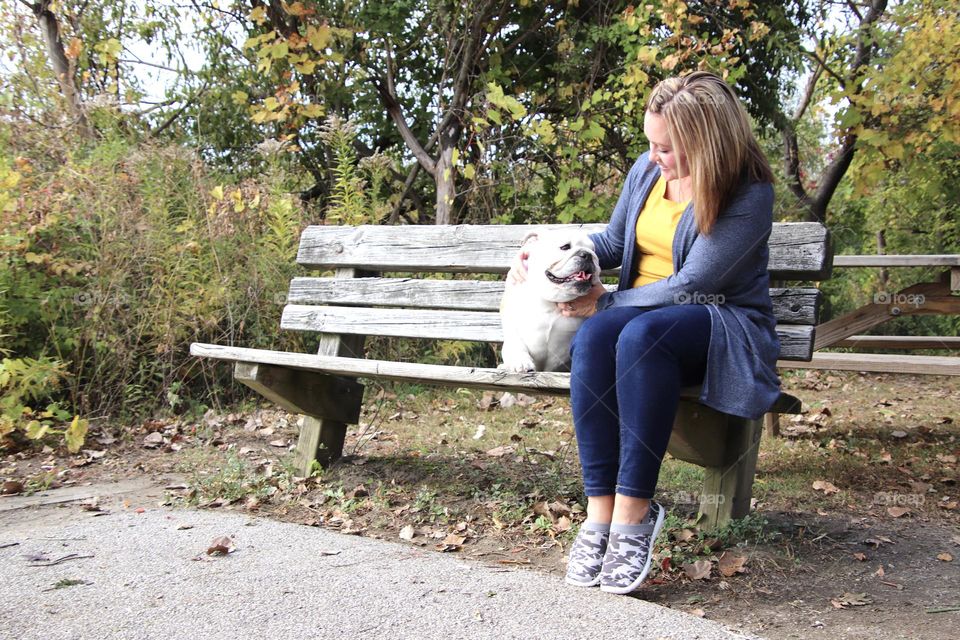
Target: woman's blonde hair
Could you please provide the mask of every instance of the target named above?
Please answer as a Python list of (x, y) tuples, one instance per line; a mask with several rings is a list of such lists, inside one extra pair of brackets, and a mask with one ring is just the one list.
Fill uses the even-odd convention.
[(698, 71), (684, 76), (665, 79), (654, 88), (647, 103), (647, 112), (664, 117), (674, 152), (685, 155), (687, 168), (690, 175), (695, 218), (700, 232), (706, 234), (710, 232), (720, 212), (742, 182), (774, 182), (772, 170), (753, 133), (746, 111), (734, 92), (720, 77), (708, 72)]

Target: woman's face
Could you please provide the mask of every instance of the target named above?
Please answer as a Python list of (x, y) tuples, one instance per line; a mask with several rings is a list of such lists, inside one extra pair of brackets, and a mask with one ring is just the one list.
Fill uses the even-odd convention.
[(644, 118), (644, 132), (650, 143), (650, 160), (658, 165), (665, 180), (670, 181), (688, 176), (686, 157), (682, 154), (674, 150), (668, 133), (666, 119), (658, 114), (647, 112)]

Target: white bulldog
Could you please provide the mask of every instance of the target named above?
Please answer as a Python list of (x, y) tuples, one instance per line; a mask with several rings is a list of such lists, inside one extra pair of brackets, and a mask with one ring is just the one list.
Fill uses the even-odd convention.
[(569, 349), (572, 338), (585, 318), (563, 317), (558, 308), (558, 303), (567, 302), (586, 294), (599, 279), (600, 268), (593, 243), (586, 234), (578, 231), (558, 230), (540, 233), (532, 232), (525, 237), (522, 246), (528, 249), (527, 278), (523, 283), (506, 285), (500, 308), (504, 340), (502, 351), (503, 362), (499, 368), (514, 372), (541, 371), (564, 371), (569, 369)]

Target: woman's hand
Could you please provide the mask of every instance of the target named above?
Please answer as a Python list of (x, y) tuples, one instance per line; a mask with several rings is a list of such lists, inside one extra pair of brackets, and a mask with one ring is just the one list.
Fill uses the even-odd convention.
[(522, 246), (515, 256), (506, 277), (506, 281), (507, 285), (517, 285), (523, 283), (527, 278), (527, 261), (529, 257), (529, 249)]
[(606, 291), (602, 284), (597, 283), (584, 295), (571, 301), (562, 303), (558, 303), (558, 308), (562, 316), (567, 317), (573, 317), (586, 318), (592, 316), (596, 311), (596, 305), (597, 301)]

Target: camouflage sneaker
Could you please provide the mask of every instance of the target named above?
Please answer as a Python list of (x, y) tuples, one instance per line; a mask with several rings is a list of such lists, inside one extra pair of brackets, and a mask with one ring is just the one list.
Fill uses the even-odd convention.
[(601, 568), (609, 537), (609, 525), (603, 525), (592, 523), (584, 523), (581, 528), (570, 550), (565, 582), (575, 586), (589, 587), (599, 585)]
[(600, 579), (601, 591), (619, 594), (630, 593), (639, 587), (646, 577), (651, 567), (653, 544), (664, 522), (665, 512), (661, 505), (651, 501), (648, 516), (641, 525), (612, 525), (607, 549), (604, 556)]

